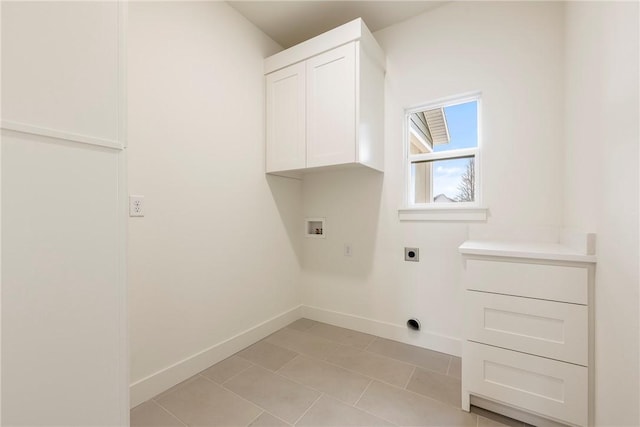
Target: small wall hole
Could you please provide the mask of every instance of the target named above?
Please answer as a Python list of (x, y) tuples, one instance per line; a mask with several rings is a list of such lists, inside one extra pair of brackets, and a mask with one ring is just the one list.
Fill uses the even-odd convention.
[(421, 327), (419, 320), (414, 318), (412, 318), (407, 321), (407, 327), (411, 330), (415, 331), (419, 331)]

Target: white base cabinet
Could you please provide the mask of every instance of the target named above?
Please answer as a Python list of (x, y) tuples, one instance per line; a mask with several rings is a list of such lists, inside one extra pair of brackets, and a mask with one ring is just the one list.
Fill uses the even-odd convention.
[(588, 373), (586, 367), (478, 343), (469, 341), (465, 343), (463, 372), (466, 387), (470, 392), (557, 420), (583, 426), (588, 425)]
[[(465, 320), (462, 371), (462, 395), (463, 409), (469, 410), (471, 397), (475, 396), (559, 423), (580, 426), (590, 425), (592, 409), (593, 359), (593, 316), (594, 256), (585, 256), (582, 261), (577, 254), (561, 255), (566, 249), (550, 245), (548, 256), (539, 251), (534, 259), (521, 250), (509, 252), (509, 243), (488, 242), (486, 251), (477, 251), (482, 242), (467, 242), (460, 247), (464, 263), (462, 281), (465, 288)], [(473, 247), (473, 253), (466, 250)]]
[(360, 18), (308, 41), (265, 59), (266, 111), (266, 173), (295, 175), (321, 168), (360, 165), (383, 171), (384, 73), (384, 54)]

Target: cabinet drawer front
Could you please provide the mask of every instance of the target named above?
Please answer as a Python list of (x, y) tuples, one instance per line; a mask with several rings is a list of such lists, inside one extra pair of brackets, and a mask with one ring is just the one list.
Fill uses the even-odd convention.
[(587, 425), (588, 417), (588, 368), (471, 342), (466, 342), (463, 356), (463, 382), (468, 392), (491, 399), (550, 418), (579, 425)]
[(588, 362), (588, 310), (587, 306), (472, 291), (466, 291), (466, 331), (467, 339), (479, 342), (587, 366)]
[(550, 300), (584, 304), (588, 304), (588, 271), (586, 267), (578, 267), (511, 262), (467, 259), (463, 275), (463, 282), (466, 288), (476, 290)]

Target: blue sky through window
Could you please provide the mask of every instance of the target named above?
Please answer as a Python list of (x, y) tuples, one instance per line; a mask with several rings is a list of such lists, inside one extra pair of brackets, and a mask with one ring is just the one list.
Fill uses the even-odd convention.
[[(472, 101), (467, 103), (449, 106), (444, 108), (446, 118), (450, 137), (450, 142), (447, 144), (439, 144), (434, 146), (434, 151), (439, 152), (465, 148), (472, 148), (477, 147), (478, 136), (477, 133), (478, 128), (477, 123), (477, 101)], [(454, 201), (459, 192), (458, 187), (460, 183), (462, 174), (465, 172), (467, 165), (471, 159), (457, 159), (453, 160), (444, 160), (432, 162), (433, 174), (433, 197), (443, 194)]]

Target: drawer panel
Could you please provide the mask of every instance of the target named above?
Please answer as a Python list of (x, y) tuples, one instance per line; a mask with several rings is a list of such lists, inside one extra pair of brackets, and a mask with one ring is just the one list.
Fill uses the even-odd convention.
[(560, 421), (581, 425), (587, 425), (588, 417), (588, 368), (571, 364), (466, 341), (463, 356), (463, 385), (469, 393), (495, 400), (508, 405)]
[(463, 272), (463, 282), (466, 288), (476, 290), (550, 300), (568, 302), (587, 305), (588, 299), (588, 269), (584, 267), (578, 267), (498, 261), (467, 259), (465, 268)]
[(587, 366), (588, 362), (588, 310), (587, 306), (472, 291), (466, 291), (466, 337), (470, 340)]

